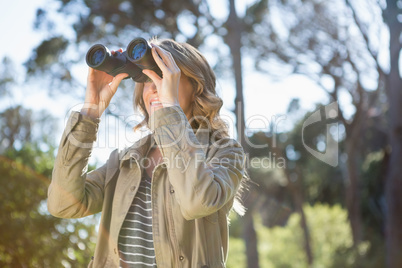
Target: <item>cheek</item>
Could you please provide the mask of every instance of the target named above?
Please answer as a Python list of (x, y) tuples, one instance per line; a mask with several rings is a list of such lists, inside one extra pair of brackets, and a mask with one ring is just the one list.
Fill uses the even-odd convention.
[(187, 92), (181, 92), (182, 94), (179, 93), (179, 101), (180, 105), (183, 109), (184, 110), (188, 110), (192, 104), (191, 96), (192, 95)]
[(193, 89), (190, 83), (187, 79), (181, 81), (181, 83), (179, 89), (179, 102), (181, 107), (183, 108), (187, 108), (192, 105), (193, 100)]

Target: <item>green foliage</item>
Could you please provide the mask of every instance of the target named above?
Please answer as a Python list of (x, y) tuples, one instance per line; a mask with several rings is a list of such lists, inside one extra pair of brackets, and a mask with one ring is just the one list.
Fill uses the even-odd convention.
[[(310, 231), (312, 248), (314, 256), (314, 267), (329, 267), (334, 255), (335, 250), (341, 245), (351, 246), (352, 242), (350, 236), (350, 232), (346, 217), (346, 213), (338, 205), (332, 208), (322, 205), (315, 205), (314, 208), (306, 206), (305, 211)], [(303, 247), (304, 240), (302, 231), (300, 227), (300, 218), (298, 214), (293, 214), (290, 218), (286, 227), (282, 228), (276, 227), (271, 230), (264, 228), (256, 228), (260, 238), (260, 250), (262, 267), (307, 267), (307, 263)]]
[(244, 254), (245, 250), (245, 246), (244, 242), (241, 238), (237, 238), (231, 237), (230, 239), (229, 248), (229, 252), (228, 259), (226, 265), (227, 268), (237, 268), (246, 267), (246, 255)]
[(45, 152), (39, 150), (37, 145), (27, 144), (20, 150), (8, 151), (7, 155), (16, 160), (0, 156), (0, 182), (2, 186), (0, 190), (0, 202), (2, 206), (0, 213), (0, 229), (2, 230), (0, 242), (0, 267), (59, 267), (63, 264), (72, 267), (83, 266), (87, 265), (94, 250), (94, 243), (93, 238), (95, 234), (94, 226), (98, 220), (94, 217), (84, 220), (66, 220), (53, 217), (47, 212), (46, 203), (48, 185), (50, 181), (49, 177), (53, 166), (53, 148)]
[(384, 190), (385, 184), (385, 176), (388, 165), (389, 157), (388, 151), (384, 150), (382, 151), (369, 153), (366, 157), (362, 167), (361, 205), (364, 239), (370, 241), (371, 245), (369, 252), (366, 257), (361, 260), (362, 267), (381, 267), (385, 262), (385, 216), (386, 210)]
[[(9, 151), (15, 153), (24, 146), (26, 150), (30, 146), (36, 146), (37, 152), (44, 151), (39, 148), (46, 148), (43, 150), (48, 151), (51, 146), (53, 136), (57, 130), (55, 120), (48, 112), (42, 111), (34, 113), (32, 110), (25, 108), (19, 105), (13, 107), (9, 107), (1, 112), (0, 113), (0, 153), (4, 153), (5, 151)], [(24, 155), (20, 153), (22, 157)]]
[(60, 59), (60, 55), (64, 52), (68, 45), (68, 41), (62, 36), (56, 36), (58, 37), (53, 37), (47, 40), (45, 40), (35, 49), (34, 53), (35, 57), (28, 61), (27, 66), (27, 70), (29, 74), (38, 70), (44, 71), (46, 66), (52, 66), (52, 64), (58, 63)]
[(3, 97), (6, 95), (11, 95), (11, 86), (12, 86), (16, 83), (16, 79), (15, 70), (12, 60), (8, 57), (4, 57), (1, 63), (0, 68), (0, 96)]
[[(377, 244), (367, 241), (361, 243), (357, 248), (353, 248), (353, 243), (349, 224), (346, 211), (338, 205), (331, 206), (320, 204), (312, 206), (305, 205), (304, 208), (310, 232), (312, 249), (314, 257), (313, 267), (382, 267), (376, 265), (381, 264), (381, 257), (376, 256), (368, 257), (372, 252), (371, 248), (377, 248)], [(305, 252), (303, 247), (304, 241), (302, 230), (300, 226), (300, 215), (294, 212), (290, 217), (286, 226), (282, 227), (267, 228), (262, 223), (259, 217), (255, 219), (259, 243), (258, 247), (260, 256), (260, 266), (266, 268), (308, 268)], [(230, 237), (230, 244), (228, 262), (228, 267), (234, 267), (238, 268), (245, 267), (245, 255), (244, 242), (235, 237)], [(234, 217), (231, 223), (235, 225), (238, 219)], [(369, 262), (380, 259), (374, 264)], [(368, 258), (371, 261), (363, 261)], [(361, 266), (362, 262), (366, 265)]]
[(32, 113), (32, 111), (25, 109), (21, 106), (17, 106), (15, 107), (11, 107), (5, 110), (0, 113), (0, 136), (1, 140), (0, 147), (0, 152), (5, 149), (9, 149), (15, 146), (15, 141), (22, 141), (29, 142), (31, 139)]
[(29, 60), (24, 64), (26, 68), (28, 77), (29, 78), (36, 75), (42, 79), (42, 83), (47, 80), (50, 81), (49, 88), (57, 88), (62, 87), (65, 83), (71, 93), (71, 86), (73, 83), (77, 83), (73, 78), (71, 72), (71, 63), (62, 63), (62, 55), (66, 52), (70, 42), (64, 36), (60, 35), (61, 36), (55, 36), (45, 40), (34, 50)]
[(35, 114), (30, 110), (18, 106), (6, 110), (0, 113), (0, 123), (1, 127), (0, 137), (2, 141), (0, 161), (0, 202), (2, 206), (0, 214), (0, 267), (59, 267), (63, 265), (67, 267), (83, 267), (87, 265), (94, 250), (95, 225), (97, 221), (97, 217), (91, 217), (84, 220), (70, 220), (55, 218), (48, 213), (46, 203), (48, 186), (50, 181), (55, 155), (55, 147), (51, 141), (51, 136), (53, 132), (52, 118), (42, 114), (38, 120)]
[[(323, 203), (327, 203), (331, 205), (338, 204), (344, 204), (345, 197), (344, 194), (344, 171), (341, 170), (341, 165), (335, 168), (325, 164), (311, 155), (306, 149), (305, 145), (317, 151), (320, 151), (319, 144), (326, 140), (327, 132), (327, 124), (332, 123), (337, 123), (339, 129), (341, 123), (333, 119), (320, 121), (303, 128), (304, 123), (314, 112), (307, 113), (297, 122), (292, 130), (287, 133), (286, 149), (286, 153), (290, 162), (289, 166), (293, 165), (300, 168), (300, 172), (303, 176), (303, 186), (306, 198), (306, 202), (313, 204), (317, 202)], [(340, 137), (338, 142), (339, 152), (343, 152), (344, 142), (341, 133), (339, 133)], [(324, 106), (317, 104), (315, 111), (320, 111), (324, 119)], [(298, 156), (291, 160), (291, 154)]]
[(35, 142), (36, 143), (28, 143), (24, 144), (22, 148), (18, 150), (12, 149), (5, 151), (4, 155), (10, 159), (23, 166), (32, 170), (41, 176), (45, 182), (50, 183), (49, 177), (50, 178), (53, 167), (54, 158), (54, 154), (55, 148), (51, 145), (45, 150), (41, 149), (39, 144)]

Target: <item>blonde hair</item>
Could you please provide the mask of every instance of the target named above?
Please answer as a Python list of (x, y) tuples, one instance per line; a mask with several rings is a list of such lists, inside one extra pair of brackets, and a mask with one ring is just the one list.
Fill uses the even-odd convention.
[[(180, 69), (182, 74), (188, 78), (193, 88), (194, 103), (192, 106), (191, 125), (193, 130), (208, 127), (216, 140), (229, 137), (227, 126), (224, 121), (220, 118), (219, 113), (223, 103), (222, 99), (216, 94), (216, 78), (212, 69), (203, 55), (194, 47), (186, 43), (180, 43), (170, 39), (159, 40), (153, 37), (150, 41), (171, 53), (177, 65)], [(145, 117), (144, 120), (134, 127), (134, 132), (142, 127), (148, 124), (149, 116), (146, 110), (142, 95), (143, 91), (143, 83), (136, 83), (134, 94), (134, 109), (139, 109)]]

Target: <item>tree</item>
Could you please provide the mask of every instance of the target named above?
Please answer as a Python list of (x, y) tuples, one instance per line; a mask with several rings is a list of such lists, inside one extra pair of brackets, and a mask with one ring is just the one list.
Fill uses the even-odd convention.
[(9, 108), (2, 112), (0, 114), (1, 119), (0, 124), (1, 128), (0, 133), (1, 140), (0, 149), (2, 151), (13, 148), (16, 142), (30, 142), (31, 137), (32, 111), (24, 109), (20, 106), (13, 108)]
[(402, 231), (400, 227), (402, 226), (402, 217), (400, 213), (402, 209), (402, 182), (401, 175), (402, 169), (401, 165), (402, 159), (402, 121), (401, 117), (402, 111), (402, 94), (401, 92), (402, 84), (399, 66), (401, 50), (401, 44), (400, 37), (402, 30), (402, 25), (400, 19), (398, 19), (401, 15), (401, 1), (386, 0), (386, 7), (383, 12), (384, 20), (389, 28), (390, 38), (389, 48), (390, 54), (390, 69), (387, 78), (387, 93), (389, 104), (389, 121), (390, 125), (389, 132), (389, 139), (392, 150), (391, 152), (387, 176), (386, 197), (388, 207), (386, 233), (387, 263), (389, 267), (402, 267), (402, 257), (400, 253), (402, 249)]
[[(0, 114), (0, 123), (1, 127), (0, 138), (3, 145), (0, 149), (0, 180), (2, 186), (0, 190), (0, 200), (2, 207), (0, 214), (0, 227), (2, 231), (0, 242), (0, 267), (57, 267), (61, 264), (74, 267), (87, 265), (94, 250), (94, 242), (96, 217), (85, 221), (73, 221), (52, 217), (47, 211), (46, 206), (47, 192), (54, 161), (54, 145), (51, 141), (49, 128), (54, 130), (53, 120), (47, 115), (38, 116), (31, 111), (18, 106), (9, 108)], [(46, 136), (41, 130), (49, 134)]]
[[(254, 208), (265, 227), (274, 228), (281, 226), (287, 228), (289, 214), (298, 214), (299, 227), (302, 232), (297, 247), (304, 250), (304, 258), (311, 266), (311, 259), (316, 266), (321, 260), (316, 261), (317, 253), (321, 251), (321, 247), (332, 247), (333, 245), (321, 244), (319, 249), (314, 244), (314, 232), (319, 232), (310, 224), (315, 221), (299, 206), (307, 204), (314, 205), (318, 204), (339, 205), (344, 208), (345, 204), (344, 177), (342, 165), (335, 168), (328, 165), (324, 165), (317, 159), (310, 157), (304, 146), (306, 145), (317, 150), (322, 150), (323, 138), (327, 134), (326, 124), (338, 121), (334, 119), (322, 121), (312, 124), (304, 130), (304, 145), (301, 136), (303, 124), (314, 112), (308, 112), (296, 121), (293, 129), (282, 133), (256, 132), (249, 139), (252, 144), (260, 146), (265, 145), (270, 148), (254, 149), (250, 151), (251, 164), (250, 174), (257, 185), (258, 199), (254, 199), (255, 204)], [(363, 179), (359, 187), (361, 192), (362, 229), (364, 241), (357, 246), (340, 249), (332, 267), (360, 267), (382, 267), (384, 263), (384, 221), (383, 217), (386, 211), (384, 204), (384, 188), (385, 180), (384, 176), (388, 161), (387, 145), (385, 134), (377, 129), (380, 115), (367, 120), (365, 129), (362, 129), (362, 142), (365, 146), (364, 151), (366, 155), (364, 164), (360, 167)], [(341, 152), (345, 146), (343, 136), (340, 132), (338, 138)], [(274, 134), (281, 142), (273, 147)], [(291, 105), (297, 107), (293, 112), (300, 116), (302, 110), (296, 110), (298, 105)], [(329, 224), (318, 228), (338, 228)], [(317, 106), (316, 110), (323, 110), (324, 107)], [(283, 167), (278, 164), (283, 162), (287, 164)], [(361, 253), (362, 247), (366, 248), (365, 253)], [(286, 160), (280, 162), (281, 157)], [(262, 163), (259, 167), (256, 163)], [(352, 257), (355, 261), (351, 262)], [(259, 240), (263, 239), (259, 236)]]
[[(254, 179), (259, 186), (259, 200), (262, 207), (258, 209), (264, 222), (264, 218), (270, 217), (266, 214), (273, 214), (280, 215), (279, 222), (272, 224), (265, 224), (270, 227), (277, 225), (285, 225), (289, 214), (295, 212), (300, 215), (299, 222), (303, 237), (301, 247), (304, 249), (305, 257), (308, 266), (313, 266), (314, 258), (315, 254), (312, 246), (310, 230), (307, 217), (303, 207), (305, 203), (313, 204), (317, 202), (335, 204), (339, 202), (339, 191), (342, 185), (342, 181), (339, 177), (339, 169), (334, 169), (330, 167), (323, 167), (319, 160), (309, 156), (304, 147), (301, 135), (303, 128), (303, 124), (313, 113), (308, 112), (307, 114), (296, 122), (294, 128), (288, 132), (280, 133), (256, 132), (250, 139), (251, 143), (259, 146), (264, 145), (268, 148), (254, 149), (249, 150), (251, 159), (260, 157), (266, 164), (261, 167), (255, 167), (250, 171)], [(326, 121), (321, 121), (310, 126), (304, 133), (304, 140), (307, 145), (318, 150), (321, 137), (326, 135)], [(268, 203), (274, 203), (268, 199), (274, 199), (276, 204), (281, 204), (280, 206), (276, 205), (273, 212)], [(278, 136), (282, 137), (278, 145), (275, 140)], [(286, 206), (291, 210), (289, 211), (279, 207)], [(285, 214), (285, 218), (281, 217)], [(319, 110), (320, 106), (316, 108)], [(268, 168), (267, 161), (269, 162)]]
[[(208, 34), (199, 23), (201, 23), (200, 17), (208, 21), (210, 16), (204, 2), (190, 1), (133, 1), (126, 1), (120, 0), (111, 2), (97, 1), (88, 1), (80, 2), (69, 0), (54, 0), (59, 6), (58, 11), (42, 9), (38, 9), (35, 24), (35, 29), (48, 31), (48, 36), (33, 52), (31, 57), (26, 64), (28, 73), (31, 77), (37, 75), (49, 77), (53, 83), (64, 84), (75, 86), (79, 84), (71, 71), (75, 64), (81, 63), (88, 48), (97, 41), (115, 49), (120, 47), (125, 48), (133, 38), (159, 36), (187, 41), (197, 47), (201, 44), (204, 36)], [(51, 15), (55, 12), (60, 16), (73, 21), (70, 26), (73, 33), (70, 37), (57, 30)], [(178, 25), (178, 20), (190, 20), (194, 24), (193, 33), (185, 34)], [(76, 54), (65, 57), (69, 49), (74, 49)], [(86, 45), (81, 48), (81, 44)]]
[[(247, 47), (258, 47), (254, 55), (257, 60), (256, 65), (258, 69), (268, 71), (272, 69), (266, 66), (285, 66), (280, 70), (287, 70), (291, 73), (303, 74), (309, 77), (324, 89), (328, 94), (330, 101), (338, 103), (338, 116), (345, 129), (345, 151), (348, 157), (345, 171), (347, 175), (346, 194), (346, 202), (355, 245), (361, 241), (361, 215), (359, 198), (360, 194), (359, 188), (360, 168), (362, 161), (362, 145), (360, 136), (371, 111), (381, 105), (377, 98), (385, 89), (383, 81), (385, 76), (379, 61), (379, 54), (380, 48), (370, 36), (378, 37), (377, 33), (381, 31), (382, 22), (378, 12), (380, 8), (377, 4), (367, 4), (358, 6), (374, 17), (370, 22), (370, 32), (364, 31), (369, 27), (363, 27), (360, 20), (349, 1), (335, 1), (327, 2), (310, 0), (312, 1), (269, 1), (269, 7), (270, 13), (265, 14), (263, 22), (249, 35)], [(349, 95), (355, 111), (351, 116), (347, 116), (343, 108), (345, 104), (341, 97), (345, 93)], [(353, 6), (362, 2), (353, 1)]]
[[(234, 72), (235, 84), (236, 89), (235, 108), (234, 112), (236, 116), (236, 128), (238, 139), (247, 154), (251, 150), (245, 140), (245, 126), (244, 109), (243, 86), (243, 81), (241, 49), (242, 48), (241, 37), (243, 33), (243, 26), (238, 17), (235, 7), (235, 0), (229, 0), (229, 15), (225, 24), (227, 30), (227, 34), (224, 38), (225, 41), (229, 46), (232, 58), (232, 68)], [(252, 209), (256, 196), (251, 194), (249, 194), (244, 200), (246, 206), (249, 212), (244, 215), (244, 219), (242, 221), (244, 225), (243, 238), (245, 240), (247, 260), (248, 267), (259, 267), (259, 259), (257, 245), (257, 235), (254, 227), (254, 223)]]
[(14, 153), (25, 156), (30, 155), (31, 159), (37, 159), (32, 165), (38, 165), (37, 169), (44, 169), (42, 174), (25, 165), (18, 160), (13, 160), (0, 156), (0, 179), (2, 184), (0, 201), (3, 205), (0, 215), (0, 227), (3, 231), (0, 246), (0, 267), (58, 267), (61, 263), (68, 264), (72, 267), (83, 266), (89, 263), (91, 255), (94, 250), (94, 242), (88, 244), (88, 240), (92, 240), (95, 234), (94, 225), (94, 219), (83, 222), (73, 222), (52, 217), (46, 210), (47, 189), (50, 178), (43, 174), (50, 173), (52, 166), (52, 160), (40, 157), (35, 149), (27, 145), (24, 149)]
[(0, 96), (10, 95), (10, 87), (16, 84), (16, 78), (14, 72), (14, 65), (11, 59), (7, 57), (3, 57), (2, 63), (0, 67)]

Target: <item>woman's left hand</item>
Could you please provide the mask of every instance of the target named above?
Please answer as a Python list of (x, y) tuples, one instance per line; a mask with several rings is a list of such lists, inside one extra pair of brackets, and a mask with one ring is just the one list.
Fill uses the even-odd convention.
[(159, 101), (163, 104), (164, 107), (169, 106), (175, 105), (179, 105), (178, 91), (180, 81), (181, 71), (172, 57), (171, 53), (156, 45), (151, 44), (152, 48), (152, 54), (155, 61), (158, 66), (161, 70), (164, 78), (162, 78), (152, 70), (144, 69), (143, 72), (145, 74), (153, 81), (157, 89)]

